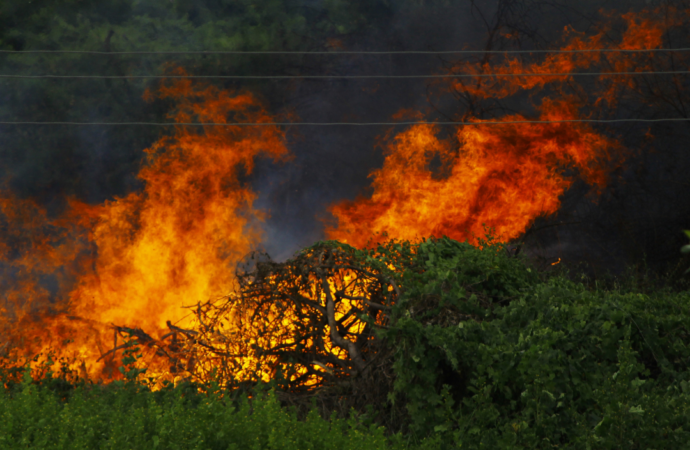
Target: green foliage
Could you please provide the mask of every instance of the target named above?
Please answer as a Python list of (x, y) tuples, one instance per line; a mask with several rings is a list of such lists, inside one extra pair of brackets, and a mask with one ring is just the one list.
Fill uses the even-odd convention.
[(234, 402), (222, 397), (217, 391), (206, 394), (191, 393), (179, 387), (153, 392), (130, 386), (79, 388), (68, 401), (62, 401), (47, 389), (26, 383), (20, 392), (11, 397), (0, 392), (0, 449), (147, 449), (308, 449), (364, 449), (403, 448), (399, 438), (387, 439), (380, 427), (364, 425), (354, 416), (347, 420), (325, 420), (313, 411), (304, 420), (299, 422), (294, 413), (281, 407), (273, 393), (257, 394), (249, 401), (246, 397)]
[(403, 283), (405, 294), (403, 301), (399, 305), (401, 311), (413, 307), (415, 303), (432, 298), (437, 302), (439, 308), (449, 305), (459, 308), (466, 314), (479, 313), (483, 314), (484, 310), (478, 308), (480, 303), (487, 302), (492, 305), (504, 303), (520, 295), (538, 280), (537, 272), (526, 266), (522, 260), (509, 256), (503, 245), (494, 243), (490, 240), (481, 242), (482, 251), (466, 242), (461, 243), (447, 238), (429, 240), (419, 245), (415, 251), (417, 255), (414, 268), (405, 273)]
[(396, 348), (394, 401), (404, 403), (410, 416), (409, 432), (431, 449), (458, 446), (471, 448), (679, 448), (690, 440), (690, 400), (688, 388), (690, 379), (689, 293), (647, 295), (609, 291), (593, 291), (558, 276), (542, 281), (523, 263), (488, 245), (482, 251), (447, 239), (427, 241), (418, 248), (418, 267), (427, 268), (405, 276), (404, 299), (396, 306), (397, 322), (380, 335), (394, 342)]
[(72, 365), (73, 361), (65, 357), (56, 358), (54, 350), (49, 350), (46, 354), (40, 353), (29, 361), (5, 356), (0, 359), (0, 386), (4, 387), (5, 393), (11, 396), (18, 392), (28, 385), (39, 386), (63, 400), (68, 399), (77, 387), (83, 387), (88, 383)]
[(146, 374), (147, 369), (145, 368), (138, 367), (137, 362), (142, 356), (141, 350), (137, 343), (130, 335), (130, 339), (126, 340), (124, 345), (124, 349), (122, 353), (122, 365), (118, 369), (124, 378), (124, 382), (128, 384), (136, 384), (138, 381), (145, 384), (140, 378), (140, 375)]
[[(690, 244), (683, 246), (681, 250), (684, 253), (690, 253)], [(684, 231), (684, 232), (690, 239), (690, 231), (688, 230)]]
[[(689, 244), (682, 247), (681, 250), (682, 253), (690, 255), (690, 244)], [(690, 232), (689, 230), (687, 230), (683, 232), (690, 238)], [(688, 269), (687, 269), (685, 273), (690, 273), (690, 268)]]

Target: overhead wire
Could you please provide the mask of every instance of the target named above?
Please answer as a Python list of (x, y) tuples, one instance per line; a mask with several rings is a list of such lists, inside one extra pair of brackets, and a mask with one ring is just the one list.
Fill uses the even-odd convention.
[(690, 70), (684, 71), (655, 71), (633, 72), (587, 72), (565, 73), (506, 73), (472, 74), (467, 73), (457, 74), (440, 74), (400, 75), (48, 75), (26, 75), (0, 74), (0, 78), (21, 79), (25, 78), (30, 79), (407, 79), (440, 78), (477, 78), (500, 77), (563, 76), (593, 76), (636, 75), (690, 75)]
[[(22, 75), (0, 74), (0, 78), (31, 79), (391, 79), (434, 78), (471, 78), (539, 76), (608, 76), (623, 75), (627, 76), (648, 75), (688, 75), (690, 71), (646, 71), (642, 72), (588, 72), (566, 73), (526, 73), (456, 74), (412, 75)], [(560, 120), (487, 121), (467, 122), (428, 122), (424, 121), (402, 122), (276, 122), (254, 123), (173, 123), (151, 122), (84, 122), (62, 121), (47, 122), (31, 121), (0, 121), (0, 125), (63, 125), (86, 126), (194, 126), (198, 127), (213, 126), (388, 126), (411, 125), (475, 125), (573, 123), (615, 123), (636, 122), (647, 123), (688, 121), (690, 118), (667, 118), (651, 119), (630, 118), (626, 119), (582, 119)], [(338, 54), (355, 55), (420, 54), (487, 54), (571, 53), (616, 52), (623, 53), (690, 51), (690, 48), (674, 48), (670, 49), (588, 49), (566, 50), (489, 50), (405, 51), (130, 51), (116, 52), (73, 50), (28, 50), (24, 51), (0, 50), (0, 54), (87, 54), (110, 55), (150, 55), (154, 54), (169, 55), (177, 54), (182, 55), (198, 54), (202, 55), (277, 54), (310, 54), (327, 55)]]
[(198, 127), (215, 126), (339, 126), (389, 126), (412, 125), (465, 125), (469, 126), (492, 125), (521, 124), (581, 123), (620, 123), (637, 122), (646, 123), (669, 122), (681, 122), (690, 121), (690, 118), (661, 118), (655, 119), (627, 118), (625, 119), (575, 119), (553, 120), (524, 120), (502, 121), (479, 121), (465, 122), (443, 121), (436, 122), (428, 121), (375, 122), (260, 122), (248, 123), (244, 122), (218, 123), (206, 123), (140, 122), (75, 122), (65, 121), (47, 122), (25, 121), (0, 121), (0, 125), (46, 125), (103, 126), (194, 126)]
[(658, 48), (654, 49), (577, 49), (569, 50), (555, 49), (511, 50), (455, 50), (437, 51), (415, 50), (387, 51), (101, 51), (79, 50), (0, 50), (0, 54), (79, 54), (102, 55), (263, 55), (364, 55), (427, 54), (433, 55), (444, 54), (498, 54), (561, 53), (586, 53), (601, 52), (608, 53), (612, 52), (625, 53), (670, 52), (690, 51), (690, 48)]

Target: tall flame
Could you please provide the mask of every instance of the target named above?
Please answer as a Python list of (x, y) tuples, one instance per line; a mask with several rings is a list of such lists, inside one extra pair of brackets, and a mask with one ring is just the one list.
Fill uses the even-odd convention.
[[(197, 128), (178, 125), (173, 134), (162, 138), (146, 151), (147, 160), (139, 175), (145, 189), (94, 207), (71, 199), (56, 219), (35, 201), (13, 197), (7, 189), (0, 190), (0, 284), (5, 296), (0, 308), (0, 356), (27, 358), (54, 348), (67, 364), (77, 364), (85, 377), (105, 379), (117, 377), (118, 326), (140, 333), (140, 343), (150, 333), (180, 332), (192, 337), (204, 334), (222, 348), (243, 350), (235, 377), (259, 359), (260, 348), (251, 356), (252, 345), (296, 344), (291, 339), (297, 313), (271, 310), (285, 308), (266, 296), (268, 327), (275, 331), (235, 341), (201, 320), (204, 312), (222, 326), (226, 317), (201, 310), (203, 302), (229, 293), (235, 284), (234, 267), (261, 239), (260, 224), (266, 215), (253, 207), (256, 195), (244, 181), (258, 156), (281, 160), (288, 158), (283, 132), (273, 126), (208, 126)], [(505, 56), (498, 61), (462, 62), (449, 70), (478, 75), (496, 73), (492, 77), (451, 78), (446, 87), (473, 99), (473, 106), (460, 115), (464, 123), (446, 135), (435, 125), (415, 125), (387, 139), (384, 165), (372, 173), (372, 197), (337, 203), (330, 208), (338, 223), (326, 230), (328, 236), (363, 248), (376, 233), (410, 241), (432, 235), (477, 242), (488, 228), (503, 242), (521, 236), (537, 217), (552, 214), (560, 208), (560, 198), (578, 176), (598, 191), (607, 186), (612, 160), (624, 150), (615, 138), (590, 124), (567, 121), (611, 116), (623, 98), (643, 92), (639, 79), (623, 75), (600, 75), (583, 79), (572, 75), (579, 71), (651, 71), (680, 62), (680, 57), (653, 53), (556, 53), (531, 62)], [(178, 123), (265, 123), (273, 121), (255, 97), (178, 79), (145, 96), (174, 100), (177, 109), (170, 116)], [(607, 17), (623, 24), (620, 32), (605, 24), (591, 36), (566, 28), (562, 50), (583, 50), (618, 46), (621, 50), (660, 48), (668, 31), (689, 23), (690, 11), (669, 8)], [(512, 114), (486, 119), (477, 105), (528, 93), (536, 99), (533, 115)], [(300, 293), (322, 306), (334, 289), (342, 295), (346, 286), (354, 286), (351, 299), (365, 298), (345, 270), (340, 288), (324, 279), (321, 294), (313, 294), (310, 277), (301, 276)], [(144, 363), (163, 377), (173, 377), (172, 365), (153, 349)], [(203, 360), (193, 368), (202, 378), (216, 368), (207, 348), (188, 354)], [(667, 84), (651, 85), (658, 98), (666, 98), (664, 89), (683, 89), (672, 76)], [(333, 313), (335, 321), (349, 315), (355, 306), (346, 300)], [(320, 355), (341, 357), (345, 352), (326, 342)], [(358, 333), (360, 325), (352, 316), (351, 329)], [(315, 374), (313, 366), (294, 375)], [(196, 315), (183, 307), (198, 304)], [(197, 345), (197, 338), (187, 340), (185, 345)]]
[[(573, 183), (576, 173), (599, 192), (606, 184), (613, 157), (623, 155), (622, 146), (612, 137), (586, 123), (561, 121), (607, 117), (627, 91), (638, 90), (639, 79), (624, 75), (601, 75), (584, 79), (571, 75), (577, 71), (592, 70), (608, 72), (654, 71), (661, 60), (659, 54), (614, 52), (566, 52), (546, 55), (541, 61), (528, 63), (506, 55), (500, 62), (459, 63), (450, 69), (450, 73), (491, 74), (498, 75), (449, 79), (450, 89), (475, 100), (472, 106), (475, 110), (482, 100), (499, 100), (518, 94), (535, 94), (537, 116), (512, 114), (490, 119), (503, 123), (486, 125), (468, 107), (460, 121), (468, 123), (458, 126), (451, 138), (441, 138), (439, 127), (431, 125), (414, 126), (388, 139), (383, 167), (371, 173), (373, 193), (371, 197), (339, 202), (329, 208), (338, 224), (327, 228), (327, 236), (361, 247), (379, 236), (416, 240), (428, 236), (446, 236), (475, 243), (490, 229), (494, 237), (506, 241), (520, 237), (537, 217), (551, 215), (559, 209), (561, 196)], [(621, 15), (624, 27), (616, 44), (605, 41), (612, 35), (613, 24), (604, 25), (597, 34), (587, 36), (566, 26), (562, 50), (589, 50), (617, 46), (621, 49), (651, 49), (663, 46), (663, 35), (671, 28), (687, 24), (690, 11), (674, 11), (670, 19), (659, 9)], [(525, 76), (500, 76), (507, 74), (530, 74)], [(506, 123), (525, 120), (529, 123)], [(610, 23), (616, 18), (609, 13)], [(443, 170), (434, 170), (434, 163)]]
[[(265, 215), (252, 207), (256, 194), (240, 179), (252, 171), (255, 157), (262, 155), (275, 159), (285, 158), (288, 154), (281, 131), (272, 126), (252, 127), (231, 126), (206, 126), (201, 130), (179, 126), (174, 135), (162, 138), (147, 150), (148, 160), (139, 175), (146, 186), (143, 190), (98, 206), (90, 206), (74, 201), (70, 203), (69, 216), (78, 217), (95, 249), (88, 264), (81, 263), (75, 286), (61, 306), (65, 313), (40, 316), (39, 320), (26, 320), (14, 332), (37, 339), (44, 350), (50, 345), (62, 348), (60, 353), (85, 362), (84, 368), (89, 376), (113, 376), (113, 360), (103, 357), (113, 346), (112, 324), (161, 333), (165, 330), (167, 320), (182, 326), (192, 321), (184, 306), (228, 293), (234, 281), (234, 265), (260, 242), (260, 223)], [(158, 97), (176, 99), (178, 109), (171, 115), (179, 123), (194, 121), (205, 123), (269, 122), (273, 121), (252, 95), (231, 93), (212, 87), (199, 87), (186, 79), (161, 87)], [(36, 297), (41, 288), (34, 283), (26, 286), (26, 297)], [(46, 244), (50, 253), (58, 253), (60, 248)], [(59, 260), (45, 269), (54, 270)], [(16, 220), (26, 221), (26, 215)]]
[[(372, 173), (374, 193), (371, 198), (337, 204), (330, 209), (338, 219), (338, 228), (328, 228), (329, 237), (345, 241), (356, 246), (364, 246), (374, 233), (383, 233), (398, 239), (414, 240), (431, 235), (475, 242), (477, 238), (483, 238), (488, 227), (496, 238), (506, 241), (520, 236), (537, 216), (556, 212), (560, 206), (559, 197), (574, 181), (564, 174), (564, 167), (576, 167), (587, 181), (600, 188), (606, 184), (605, 160), (609, 152), (618, 146), (614, 141), (597, 133), (590, 126), (565, 123), (479, 125), (459, 127), (455, 134), (460, 148), (454, 148), (451, 142), (438, 137), (438, 127), (430, 125), (417, 125), (397, 135), (388, 145), (383, 167)], [(567, 103), (546, 102), (540, 120), (561, 120), (575, 118)], [(434, 158), (439, 158), (448, 172), (439, 176), (429, 166)], [(506, 121), (527, 120), (519, 114), (502, 118)]]

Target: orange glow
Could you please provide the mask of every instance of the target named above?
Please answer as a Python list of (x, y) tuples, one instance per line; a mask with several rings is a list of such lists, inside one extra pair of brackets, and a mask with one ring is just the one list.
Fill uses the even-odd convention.
[[(16, 346), (20, 346), (26, 355), (34, 355), (43, 349), (42, 340), (51, 336), (51, 331), (47, 330), (43, 321), (65, 312), (67, 305), (58, 297), (67, 293), (76, 275), (87, 268), (91, 253), (84, 229), (77, 218), (67, 213), (62, 220), (51, 221), (45, 209), (28, 199), (16, 199), (6, 190), (0, 193), (0, 221), (3, 231), (0, 235), (0, 285), (3, 290), (3, 303), (0, 307), (0, 332), (4, 338), (0, 342), (0, 357), (15, 354)], [(52, 332), (56, 342), (60, 342), (60, 325), (56, 323)]]
[[(586, 52), (547, 54), (530, 63), (509, 55), (476, 63), (462, 61), (451, 68), (448, 73), (491, 74), (559, 74), (563, 75), (460, 78), (448, 78), (442, 93), (452, 89), (458, 97), (471, 98), (478, 109), (484, 100), (496, 101), (518, 94), (531, 94), (536, 113), (532, 115), (512, 114), (483, 120), (466, 113), (457, 120), (472, 124), (458, 126), (450, 136), (443, 136), (439, 127), (428, 125), (413, 126), (386, 140), (384, 166), (371, 173), (373, 193), (371, 197), (339, 202), (329, 208), (337, 223), (327, 227), (327, 236), (361, 248), (385, 237), (414, 240), (430, 236), (444, 236), (476, 244), (488, 230), (497, 240), (505, 242), (521, 236), (537, 217), (551, 215), (559, 209), (561, 197), (578, 175), (598, 193), (606, 186), (610, 171), (625, 151), (618, 142), (601, 128), (585, 123), (536, 123), (546, 121), (607, 118), (622, 98), (629, 98), (639, 90), (641, 78), (622, 75), (602, 75), (595, 77), (574, 77), (571, 73), (591, 71), (610, 72), (650, 71), (672, 69), (671, 57), (656, 53), (618, 53)], [(649, 49), (663, 47), (663, 33), (690, 22), (690, 11), (671, 10), (671, 16), (658, 9), (621, 15), (605, 14), (607, 21), (593, 36), (577, 32), (568, 26), (564, 31), (562, 50), (580, 50), (604, 48)], [(480, 125), (484, 122), (530, 121), (534, 123)], [(410, 116), (406, 109), (395, 116)], [(665, 90), (674, 83), (660, 83)]]
[[(139, 176), (145, 184), (144, 190), (94, 207), (71, 201), (69, 216), (88, 227), (85, 234), (95, 250), (89, 261), (81, 263), (74, 288), (58, 305), (65, 314), (44, 314), (37, 320), (25, 320), (15, 330), (16, 338), (29, 335), (36, 345), (22, 347), (26, 356), (53, 347), (60, 347), (60, 355), (83, 361), (86, 373), (93, 378), (119, 376), (113, 369), (120, 362), (106, 352), (122, 342), (113, 337), (112, 325), (143, 329), (152, 336), (167, 332), (166, 320), (183, 328), (192, 323), (190, 312), (182, 307), (230, 292), (233, 286), (235, 264), (261, 240), (260, 224), (265, 215), (252, 207), (256, 195), (238, 178), (243, 173), (251, 173), (255, 157), (262, 155), (277, 159), (287, 157), (283, 133), (274, 127), (217, 127), (199, 128), (178, 127), (173, 135), (162, 138), (147, 150), (148, 159)], [(273, 122), (251, 94), (229, 92), (210, 87), (199, 87), (186, 79), (163, 86), (157, 96), (176, 99), (177, 107), (172, 117), (178, 122)], [(73, 255), (63, 256), (61, 245), (38, 243), (26, 251), (26, 257), (13, 264), (35, 271), (54, 271)], [(22, 306), (14, 305), (12, 315), (24, 314), (42, 296), (35, 276), (30, 282), (17, 284), (15, 288), (24, 291)], [(152, 352), (148, 352), (145, 363), (155, 372), (157, 363)], [(15, 226), (26, 226), (26, 216), (16, 218)], [(0, 206), (5, 214), (11, 203), (4, 201)], [(48, 255), (38, 261), (40, 254)]]
[[(198, 305), (196, 311), (198, 335), (194, 337), (202, 346), (187, 340), (183, 358), (196, 361), (194, 370), (189, 373), (194, 380), (209, 380), (214, 373), (214, 380), (221, 386), (233, 383), (273, 379), (278, 371), (297, 388), (306, 389), (323, 383), (325, 378), (339, 378), (350, 369), (359, 370), (351, 358), (353, 350), (347, 346), (361, 339), (362, 334), (371, 335), (371, 331), (361, 319), (359, 313), (371, 315), (379, 325), (387, 325), (387, 316), (370, 309), (362, 299), (375, 299), (382, 304), (391, 304), (395, 293), (392, 286), (383, 294), (381, 284), (385, 278), (374, 269), (357, 269), (357, 264), (347, 252), (332, 251), (331, 256), (324, 256), (324, 250), (303, 250), (299, 257), (282, 264), (269, 264), (263, 268), (260, 275), (253, 273), (250, 280), (241, 276), (240, 282), (245, 288), (223, 299)], [(329, 316), (338, 324), (335, 332), (343, 341), (334, 341)], [(354, 359), (370, 356), (367, 346), (354, 352), (362, 352)], [(279, 358), (279, 353), (291, 355), (288, 362)], [(331, 306), (333, 316), (328, 312)]]
[[(539, 76), (483, 77), (469, 80), (460, 78), (454, 79), (451, 83), (454, 88), (462, 90), (479, 98), (505, 98), (522, 91), (550, 88), (561, 94), (564, 92), (564, 83), (569, 83), (568, 88), (575, 89), (578, 94), (584, 94), (588, 81), (594, 79), (598, 84), (595, 91), (599, 99), (594, 106), (601, 106), (602, 101), (610, 107), (615, 106), (623, 89), (634, 87), (639, 78), (622, 75), (604, 75), (584, 79), (570, 75), (577, 72), (633, 72), (654, 71), (664, 55), (660, 53), (585, 52), (581, 53), (547, 53), (540, 62), (525, 62), (517, 57), (506, 55), (501, 62), (463, 63), (451, 69), (451, 73), (460, 72), (474, 74), (564, 74)], [(561, 50), (583, 50), (613, 48), (625, 50), (661, 48), (665, 46), (663, 37), (670, 29), (686, 26), (690, 17), (690, 10), (679, 10), (673, 6), (665, 9), (647, 10), (636, 13), (632, 12), (620, 15), (614, 12), (602, 13), (609, 22), (600, 24), (598, 33), (587, 35), (567, 25), (563, 31)], [(618, 32), (615, 28), (621, 21), (624, 31)], [(610, 37), (618, 34), (618, 39), (612, 42)], [(591, 108), (594, 105), (578, 105)]]
[[(486, 227), (491, 228), (496, 238), (506, 241), (520, 236), (537, 216), (555, 213), (560, 206), (559, 197), (571, 184), (573, 180), (562, 173), (565, 166), (575, 167), (586, 180), (598, 188), (604, 188), (607, 177), (605, 166), (608, 154), (617, 147), (616, 143), (583, 124), (555, 123), (551, 124), (515, 124), (459, 127), (455, 135), (460, 145), (457, 149), (449, 141), (438, 137), (439, 128), (429, 125), (416, 125), (397, 135), (387, 146), (384, 167), (372, 173), (374, 193), (371, 198), (339, 203), (330, 209), (338, 220), (338, 227), (327, 229), (328, 237), (364, 247), (373, 233), (384, 233), (393, 238), (415, 240), (428, 236), (447, 236), (456, 240), (476, 242), (476, 238), (483, 238)], [(540, 120), (570, 119), (577, 116), (567, 102), (544, 102)], [(439, 158), (445, 170), (439, 177), (429, 167), (433, 158)], [(504, 116), (505, 121), (526, 120), (522, 115)]]
[[(243, 180), (253, 169), (255, 157), (288, 160), (284, 133), (276, 127), (227, 126), (179, 127), (146, 150), (146, 160), (139, 174), (144, 190), (94, 206), (66, 198), (63, 212), (55, 217), (32, 200), (13, 197), (8, 190), (0, 190), (0, 284), (4, 291), (4, 303), (0, 304), (0, 357), (20, 366), (42, 351), (43, 356), (30, 364), (40, 376), (51, 351), (81, 376), (103, 381), (118, 379), (124, 330), (138, 336), (150, 374), (161, 381), (189, 377), (207, 381), (221, 367), (227, 380), (271, 379), (280, 363), (275, 354), (263, 355), (264, 348), (281, 345), (299, 347), (295, 336), (307, 326), (295, 303), (281, 304), (268, 295), (253, 297), (240, 309), (235, 266), (260, 243), (264, 213), (253, 206), (257, 196)], [(591, 124), (557, 121), (609, 117), (622, 99), (639, 92), (639, 78), (613, 74), (582, 78), (571, 74), (586, 71), (652, 71), (666, 68), (667, 56), (653, 53), (551, 53), (532, 61), (506, 56), (482, 61), (457, 63), (449, 72), (474, 74), (559, 73), (555, 76), (448, 78), (442, 92), (459, 91), (480, 103), (521, 95), (533, 99), (533, 113), (494, 116), (467, 114), (457, 119), (468, 123), (453, 129), (418, 124), (386, 137), (384, 165), (371, 173), (372, 196), (338, 203), (328, 208), (338, 222), (326, 228), (326, 236), (361, 248), (388, 237), (414, 241), (436, 235), (477, 244), (488, 229), (499, 242), (519, 238), (538, 217), (554, 214), (560, 207), (561, 197), (579, 176), (598, 194), (608, 183), (611, 169), (625, 151), (610, 131)], [(169, 117), (177, 123), (277, 122), (250, 93), (228, 91), (179, 79), (146, 94), (146, 99), (170, 99), (176, 107)], [(607, 21), (592, 35), (565, 28), (562, 50), (607, 48), (640, 49), (663, 47), (668, 30), (689, 23), (690, 11), (670, 9), (667, 17), (659, 10), (606, 16)], [(364, 329), (365, 323), (351, 312), (365, 309), (374, 282), (359, 279), (344, 265), (326, 279), (295, 270), (275, 283), (325, 311), (329, 296), (341, 296), (333, 314), (352, 338)], [(338, 376), (338, 364), (350, 356), (331, 341), (328, 322), (323, 326), (305, 344), (323, 343), (309, 367), (298, 368), (290, 377), (308, 387), (318, 382), (318, 372)], [(402, 108), (393, 118), (425, 119), (421, 112)], [(259, 307), (265, 332), (246, 325)], [(394, 302), (393, 287), (388, 285), (389, 301)], [(332, 40), (330, 47), (339, 49), (343, 43)], [(681, 89), (672, 83), (658, 83)]]

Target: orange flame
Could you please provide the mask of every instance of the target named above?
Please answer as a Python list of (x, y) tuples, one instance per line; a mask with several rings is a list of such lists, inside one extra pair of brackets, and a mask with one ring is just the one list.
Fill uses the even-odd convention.
[[(255, 156), (264, 155), (277, 160), (287, 156), (283, 133), (274, 127), (208, 126), (201, 131), (180, 125), (174, 135), (162, 138), (147, 150), (148, 162), (138, 175), (145, 183), (145, 190), (93, 207), (72, 201), (69, 214), (88, 226), (88, 237), (97, 250), (88, 265), (92, 269), (78, 274), (75, 286), (62, 306), (67, 312), (22, 325), (21, 335), (38, 338), (43, 349), (50, 345), (62, 348), (60, 353), (84, 361), (87, 374), (93, 377), (113, 376), (112, 369), (117, 363), (103, 357), (113, 346), (111, 325), (122, 325), (162, 334), (168, 320), (182, 326), (193, 321), (183, 306), (228, 293), (233, 285), (235, 264), (261, 240), (260, 224), (265, 215), (252, 207), (256, 196), (241, 180), (241, 175), (251, 173)], [(172, 117), (178, 122), (198, 121), (203, 123), (272, 122), (251, 94), (234, 94), (211, 87), (200, 88), (186, 79), (160, 88), (159, 97), (177, 99), (177, 109)], [(65, 260), (52, 255), (60, 252), (60, 247), (43, 244), (51, 258), (41, 262), (45, 271), (55, 270)], [(23, 286), (29, 298), (40, 296), (40, 288), (34, 284)], [(33, 262), (22, 260), (21, 264), (29, 265)], [(35, 346), (24, 350), (35, 351)]]
[(3, 231), (0, 235), (0, 284), (3, 291), (3, 304), (0, 308), (0, 331), (5, 339), (0, 344), (0, 352), (5, 353), (13, 342), (20, 339), (29, 353), (40, 349), (40, 343), (35, 342), (36, 336), (30, 330), (12, 339), (7, 338), (26, 328), (28, 324), (41, 320), (42, 314), (64, 312), (65, 305), (56, 300), (67, 291), (74, 281), (74, 276), (87, 266), (90, 253), (83, 229), (76, 218), (68, 214), (61, 220), (51, 221), (45, 209), (29, 199), (17, 199), (7, 191), (1, 191), (0, 196), (0, 223)]
[[(413, 126), (388, 140), (383, 167), (371, 173), (373, 193), (371, 197), (337, 203), (329, 208), (338, 224), (326, 228), (327, 236), (363, 248), (375, 235), (414, 240), (429, 236), (445, 236), (474, 243), (489, 229), (495, 238), (505, 241), (520, 237), (537, 217), (551, 215), (559, 209), (561, 195), (571, 186), (576, 173), (599, 192), (605, 187), (614, 156), (622, 155), (623, 148), (617, 141), (585, 123), (537, 123), (537, 121), (557, 121), (604, 117), (624, 96), (625, 90), (634, 91), (639, 80), (626, 75), (602, 75), (592, 78), (574, 78), (572, 73), (588, 69), (604, 72), (653, 71), (660, 61), (667, 62), (657, 54), (584, 52), (547, 54), (541, 62), (528, 63), (506, 56), (500, 64), (460, 62), (449, 71), (476, 74), (548, 74), (527, 76), (494, 76), (450, 79), (450, 88), (479, 103), (484, 99), (501, 99), (534, 90), (541, 102), (535, 106), (539, 112), (534, 123), (481, 125), (484, 121), (467, 113), (461, 121), (472, 124), (458, 126), (451, 138), (441, 138), (439, 127), (428, 125)], [(641, 49), (657, 48), (663, 45), (663, 36), (669, 29), (688, 23), (689, 11), (673, 11), (670, 19), (660, 9), (621, 15), (625, 27), (616, 44), (605, 41), (612, 33), (613, 25), (607, 24), (590, 37), (569, 27), (565, 29), (563, 50), (582, 50), (602, 48)], [(529, 121), (528, 117), (517, 113), (490, 120), (500, 122)], [(615, 22), (614, 14), (607, 14), (609, 21)], [(434, 170), (434, 163), (442, 169)]]
[[(563, 174), (564, 166), (575, 166), (589, 182), (601, 188), (606, 184), (605, 157), (617, 144), (584, 125), (554, 123), (550, 124), (512, 124), (489, 126), (465, 126), (458, 129), (456, 136), (461, 145), (459, 150), (453, 148), (450, 142), (439, 139), (437, 126), (417, 125), (396, 136), (388, 146), (384, 166), (372, 174), (374, 193), (371, 198), (337, 204), (330, 209), (338, 219), (338, 227), (326, 230), (330, 238), (344, 241), (356, 246), (364, 246), (372, 233), (385, 233), (397, 239), (416, 240), (428, 236), (446, 236), (459, 240), (483, 238), (486, 227), (491, 228), (496, 237), (506, 241), (520, 236), (537, 216), (556, 212), (560, 206), (559, 197), (572, 183), (572, 179)], [(574, 117), (565, 104), (549, 104), (539, 119), (546, 120), (568, 119)], [(448, 173), (438, 176), (428, 167), (434, 157), (440, 158)], [(518, 114), (503, 118), (508, 121), (526, 119)]]
[[(148, 159), (140, 174), (145, 190), (95, 206), (69, 200), (66, 212), (54, 220), (37, 204), (0, 191), (0, 285), (4, 290), (4, 304), (0, 305), (0, 354), (29, 358), (52, 348), (91, 379), (117, 378), (114, 348), (119, 346), (112, 325), (144, 329), (148, 333), (165, 333), (174, 324), (181, 328), (200, 328), (196, 318), (182, 307), (227, 294), (234, 285), (233, 266), (261, 240), (260, 226), (265, 214), (252, 207), (256, 196), (241, 179), (252, 172), (255, 158), (263, 155), (276, 160), (288, 158), (283, 133), (275, 127), (209, 126), (202, 129), (178, 126), (174, 134), (160, 139), (147, 151)], [(622, 150), (620, 143), (590, 125), (557, 121), (604, 116), (628, 93), (640, 89), (635, 78), (618, 75), (603, 75), (585, 80), (571, 76), (581, 70), (614, 71), (652, 70), (667, 61), (655, 53), (555, 53), (534, 64), (506, 56), (500, 63), (462, 63), (452, 69), (476, 74), (555, 73), (564, 75), (454, 79), (449, 86), (479, 100), (495, 100), (526, 93), (538, 93), (540, 99), (533, 118), (554, 123), (506, 123), (530, 119), (517, 113), (491, 120), (503, 122), (494, 126), (468, 114), (449, 137), (434, 125), (415, 125), (388, 140), (384, 166), (372, 173), (372, 197), (338, 203), (329, 209), (339, 222), (326, 230), (329, 236), (363, 248), (375, 232), (410, 241), (432, 235), (476, 242), (489, 227), (500, 241), (519, 237), (537, 217), (556, 213), (561, 197), (578, 175), (598, 192), (607, 185), (612, 158)], [(174, 121), (181, 122), (225, 123), (273, 121), (251, 94), (230, 92), (180, 79), (146, 96), (175, 99)], [(687, 24), (690, 11), (672, 10), (666, 17), (658, 10), (620, 15), (624, 26), (615, 44), (608, 43), (614, 25), (606, 25), (590, 36), (566, 28), (563, 50), (606, 48), (639, 49), (661, 47), (667, 30)], [(164, 376), (173, 376), (167, 360), (158, 359), (154, 350), (145, 364)], [(346, 315), (353, 304), (344, 301), (335, 314)], [(290, 334), (292, 315), (277, 324)], [(210, 358), (196, 368), (202, 373), (211, 372)], [(325, 353), (341, 355), (342, 351), (328, 344)], [(208, 331), (223, 344), (228, 337)], [(404, 109), (398, 117), (420, 115)], [(240, 372), (255, 360), (245, 359)]]

